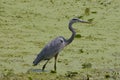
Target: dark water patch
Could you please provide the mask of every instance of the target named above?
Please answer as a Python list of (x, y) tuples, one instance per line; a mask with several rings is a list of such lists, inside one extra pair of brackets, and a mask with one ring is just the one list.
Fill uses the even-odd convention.
[(94, 19), (95, 18), (92, 18), (88, 19), (89, 23), (92, 23)]
[(90, 8), (86, 8), (84, 12), (84, 14), (88, 16), (89, 14), (90, 16)]
[(92, 68), (92, 64), (90, 63), (83, 63), (82, 66), (83, 69), (88, 68)]
[(75, 38), (81, 38), (82, 37), (81, 34), (77, 34), (76, 33)]
[(79, 73), (77, 72), (68, 71), (65, 75), (67, 76), (65, 77), (73, 77), (77, 75)]
[(80, 54), (85, 52), (84, 51), (83, 49), (79, 49), (79, 52)]

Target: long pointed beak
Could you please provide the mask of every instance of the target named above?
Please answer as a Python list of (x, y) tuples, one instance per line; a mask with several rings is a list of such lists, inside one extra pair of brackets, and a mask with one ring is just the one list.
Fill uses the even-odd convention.
[(84, 23), (91, 23), (88, 21), (86, 21), (79, 19), (79, 22)]

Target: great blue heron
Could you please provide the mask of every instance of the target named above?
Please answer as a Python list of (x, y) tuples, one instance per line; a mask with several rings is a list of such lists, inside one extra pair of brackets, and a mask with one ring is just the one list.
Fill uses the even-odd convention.
[(72, 27), (72, 24), (78, 22), (84, 23), (88, 23), (88, 21), (84, 21), (77, 18), (74, 18), (70, 20), (69, 24), (68, 28), (69, 26), (69, 29), (72, 33), (71, 37), (68, 39), (63, 38), (65, 37), (60, 36), (54, 39), (44, 47), (40, 53), (38, 54), (36, 58), (33, 62), (33, 66), (37, 65), (40, 61), (44, 60), (48, 60), (47, 61), (43, 66), (42, 69), (44, 72), (44, 70), (46, 66), (46, 65), (51, 58), (55, 57), (54, 68), (55, 72), (56, 70), (56, 63), (57, 57), (59, 53), (64, 47), (68, 45), (73, 41), (76, 34), (76, 33)]

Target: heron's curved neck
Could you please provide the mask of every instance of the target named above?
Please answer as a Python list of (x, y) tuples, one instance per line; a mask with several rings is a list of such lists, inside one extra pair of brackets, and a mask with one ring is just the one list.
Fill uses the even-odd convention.
[(72, 25), (73, 23), (70, 22), (69, 25), (69, 29), (72, 33), (71, 37), (67, 40), (67, 44), (69, 44), (73, 41), (76, 34), (76, 33), (73, 28)]

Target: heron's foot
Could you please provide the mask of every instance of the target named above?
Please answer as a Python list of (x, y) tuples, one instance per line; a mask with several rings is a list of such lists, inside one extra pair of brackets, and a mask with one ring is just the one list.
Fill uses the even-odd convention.
[(46, 65), (43, 65), (42, 70), (44, 73), (45, 66)]
[(44, 69), (42, 69), (42, 72), (44, 72)]
[(56, 73), (56, 70), (51, 70), (51, 73)]

